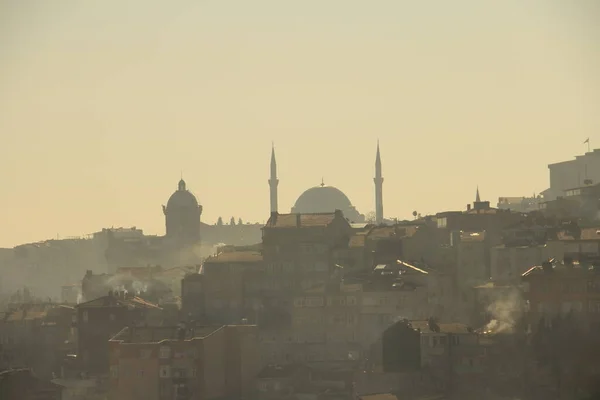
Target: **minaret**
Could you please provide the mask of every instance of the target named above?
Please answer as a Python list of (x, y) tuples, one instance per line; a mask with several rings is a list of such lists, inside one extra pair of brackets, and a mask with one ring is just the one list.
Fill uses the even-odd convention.
[(270, 177), (269, 181), (270, 191), (270, 209), (271, 213), (278, 212), (278, 191), (277, 189), (279, 181), (277, 177), (277, 168), (274, 149), (274, 145), (273, 144), (272, 149), (270, 168)]
[(382, 186), (384, 180), (382, 176), (382, 167), (379, 146), (379, 140), (377, 143), (377, 148), (375, 168), (375, 176), (374, 181), (375, 185), (376, 219), (376, 223), (379, 224), (383, 223), (384, 218), (383, 215), (383, 199)]
[(475, 201), (476, 203), (480, 203), (481, 202), (479, 190), (478, 186), (477, 185), (476, 193), (476, 197)]

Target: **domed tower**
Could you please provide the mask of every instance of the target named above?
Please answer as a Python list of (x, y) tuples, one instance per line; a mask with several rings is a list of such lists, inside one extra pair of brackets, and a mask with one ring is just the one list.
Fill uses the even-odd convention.
[(312, 187), (305, 191), (299, 196), (291, 210), (291, 213), (331, 213), (339, 209), (349, 221), (359, 223), (365, 221), (365, 216), (359, 213), (345, 194), (337, 188), (332, 186), (327, 186), (322, 182), (320, 186)]
[(200, 242), (200, 219), (202, 211), (202, 207), (198, 202), (196, 198), (191, 192), (187, 190), (185, 181), (182, 178), (179, 182), (177, 191), (174, 192), (169, 199), (166, 206), (163, 205), (163, 212), (165, 216), (166, 226), (166, 237), (175, 241), (181, 244), (194, 244)]

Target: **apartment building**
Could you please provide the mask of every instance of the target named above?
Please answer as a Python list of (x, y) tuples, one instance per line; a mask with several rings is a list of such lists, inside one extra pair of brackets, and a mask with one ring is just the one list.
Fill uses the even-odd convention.
[(181, 325), (173, 327), (126, 327), (109, 341), (110, 372), (109, 391), (111, 399), (120, 400), (156, 400), (201, 398), (199, 399), (238, 398), (251, 396), (256, 387), (255, 379), (259, 371), (257, 332), (256, 325), (232, 325), (217, 327), (206, 327)]

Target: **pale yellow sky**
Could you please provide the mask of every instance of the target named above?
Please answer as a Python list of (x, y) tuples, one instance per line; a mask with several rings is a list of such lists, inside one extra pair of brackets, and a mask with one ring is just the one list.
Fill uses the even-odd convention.
[(0, 0), (0, 246), (87, 233), (109, 226), (141, 226), (148, 234), (165, 232), (161, 207), (176, 187), (180, 171), (204, 207), (203, 221), (213, 223), (218, 218), (242, 217), (246, 221), (265, 221), (269, 212), (267, 184), (271, 141), (275, 140), (279, 169), (280, 211), (288, 211), (301, 191), (324, 181), (343, 190), (363, 214), (374, 209), (373, 181), (376, 138), (382, 145), (385, 215), (409, 219), (413, 209), (423, 213), (462, 208), (473, 199), (477, 183), (483, 196), (495, 203), (498, 196), (525, 196), (547, 188), (547, 163), (568, 159), (584, 151), (585, 138), (600, 147), (600, 27), (600, 3), (594, 0), (414, 1), (303, 0), (173, 1), (152, 0), (54, 1)]

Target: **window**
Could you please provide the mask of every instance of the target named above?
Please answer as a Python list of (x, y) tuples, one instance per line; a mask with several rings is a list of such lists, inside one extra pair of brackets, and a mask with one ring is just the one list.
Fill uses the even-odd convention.
[(168, 365), (164, 365), (160, 366), (159, 374), (160, 378), (170, 378), (171, 376), (170, 366)]
[(318, 272), (324, 272), (328, 271), (328, 266), (327, 262), (321, 261), (317, 261), (315, 264), (315, 271)]
[(600, 301), (590, 301), (588, 305), (588, 309), (590, 313), (600, 313)]
[(159, 358), (164, 359), (169, 359), (171, 356), (171, 351), (170, 347), (166, 346), (162, 346), (160, 347)]
[(437, 219), (437, 227), (440, 228), (446, 228), (447, 226), (447, 219), (446, 217), (442, 217)]
[(141, 350), (140, 351), (140, 358), (145, 359), (147, 359), (151, 357), (151, 354), (153, 352), (149, 349), (143, 349)]

